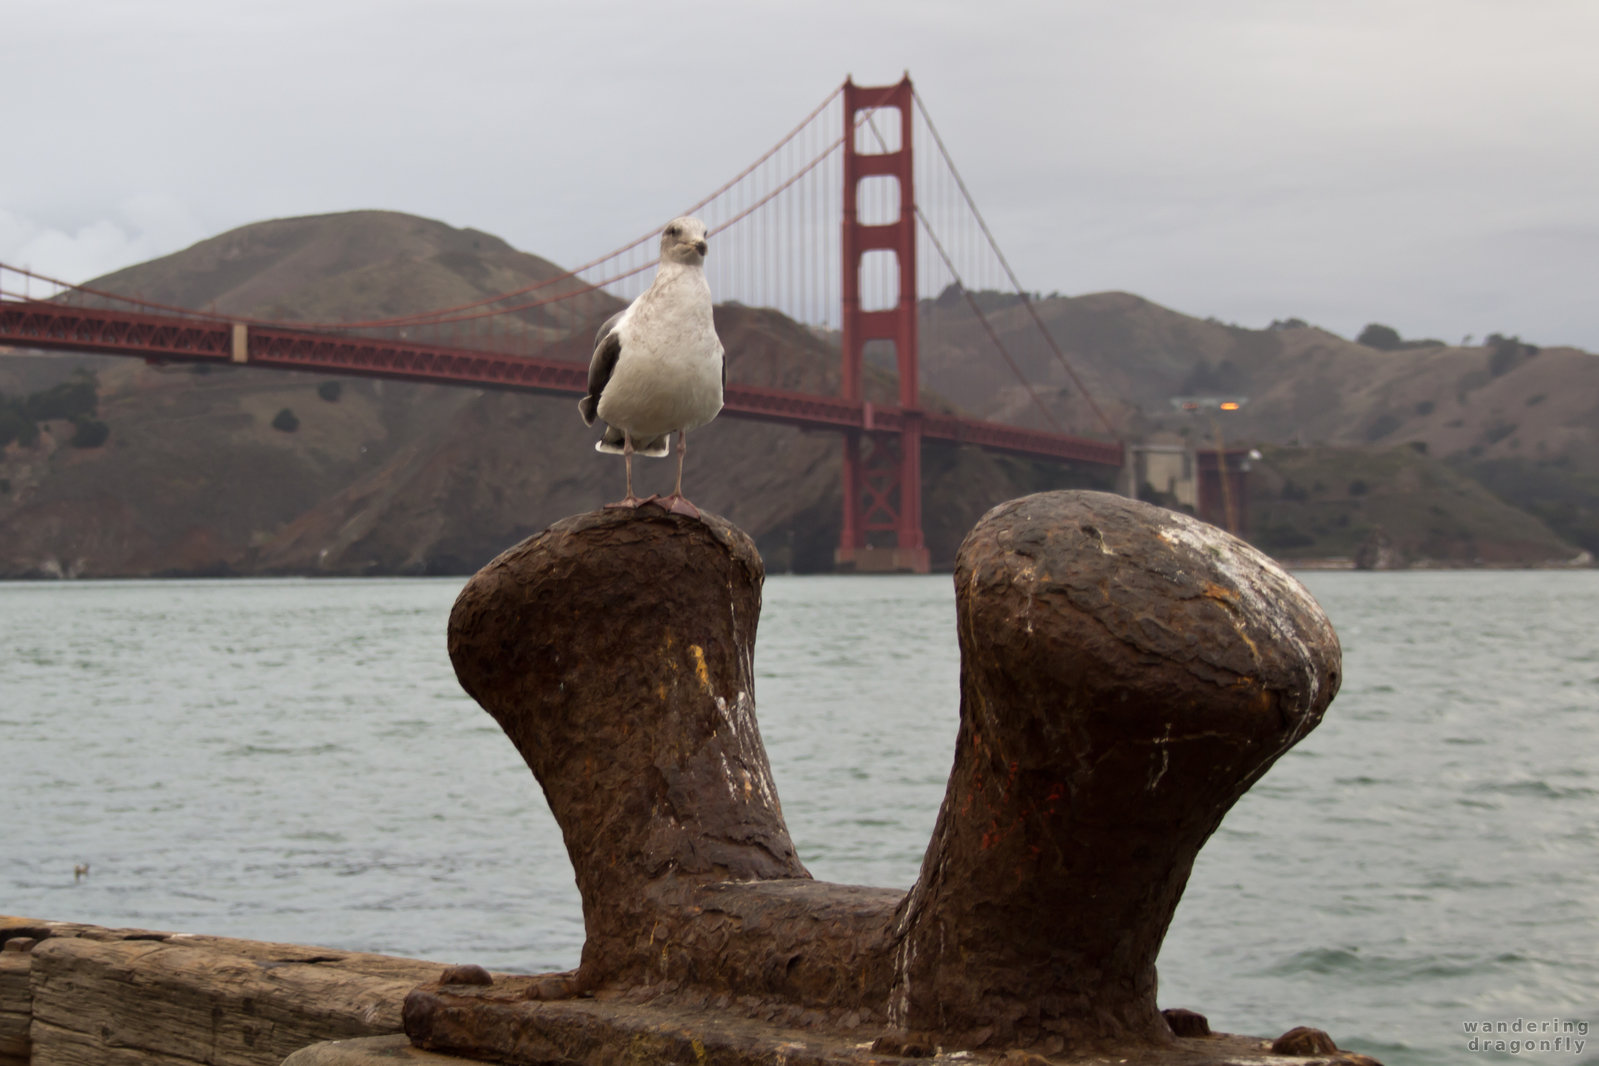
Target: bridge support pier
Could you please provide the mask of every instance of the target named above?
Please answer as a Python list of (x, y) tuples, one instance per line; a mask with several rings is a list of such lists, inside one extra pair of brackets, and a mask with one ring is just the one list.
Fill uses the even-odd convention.
[[(908, 76), (890, 87), (860, 87), (846, 80), (843, 95), (845, 115), (843, 213), (841, 238), (843, 397), (855, 401), (865, 401), (862, 378), (865, 344), (874, 339), (894, 345), (898, 372), (898, 403), (906, 417), (901, 428), (892, 434), (873, 431), (869, 402), (864, 432), (846, 434), (843, 467), (844, 516), (835, 562), (839, 570), (928, 572), (929, 558), (923, 535), (921, 508), (921, 430), (917, 341), (916, 210), (912, 164), (913, 90)], [(861, 260), (868, 251), (885, 251), (896, 257), (898, 291), (895, 306), (881, 310), (865, 310), (861, 289)], [(885, 223), (862, 223), (857, 208), (860, 186), (868, 178), (892, 179), (898, 186), (899, 218)], [(859, 114), (879, 109), (898, 112), (898, 149), (890, 149)], [(872, 534), (893, 534), (893, 544), (873, 543)], [(859, 144), (884, 148), (880, 151), (858, 151)]]
[[(931, 561), (922, 533), (920, 493), (921, 428), (918, 420), (912, 420), (900, 433), (888, 434), (853, 432), (845, 436), (843, 474), (844, 515), (840, 546), (834, 555), (838, 570), (854, 572), (895, 572), (928, 573)], [(893, 534), (893, 545), (871, 543), (873, 533), (884, 539)]]

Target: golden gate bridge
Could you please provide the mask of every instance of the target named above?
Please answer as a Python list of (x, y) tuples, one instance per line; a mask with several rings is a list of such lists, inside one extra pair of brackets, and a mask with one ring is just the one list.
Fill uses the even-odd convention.
[[(842, 360), (838, 392), (828, 396), (740, 382), (730, 373), (722, 415), (839, 431), (843, 440), (843, 517), (836, 561), (844, 569), (928, 570), (922, 524), (921, 441), (949, 441), (1044, 460), (1122, 468), (1126, 449), (1043, 322), (990, 233), (908, 76), (892, 86), (864, 87), (847, 80), (768, 152), (684, 213), (700, 215), (716, 238), (706, 268), (713, 291), (722, 302), (773, 308), (806, 325), (839, 333)], [(163, 304), (55, 279), (0, 263), (0, 345), (137, 357), (153, 362), (210, 362), (572, 396), (584, 395), (593, 330), (618, 304), (643, 290), (656, 263), (657, 230), (599, 258), (518, 288), (457, 305), (362, 321), (272, 321)], [(925, 409), (920, 394), (918, 300), (924, 292), (963, 296), (990, 350), (1025, 390), (1045, 429), (1027, 428)], [(1095, 437), (1070, 433), (1021, 372), (975, 294), (1012, 289), (1095, 421)], [(869, 345), (892, 350), (898, 402), (872, 403), (864, 387)], [(914, 153), (918, 140), (931, 141), (934, 152)]]

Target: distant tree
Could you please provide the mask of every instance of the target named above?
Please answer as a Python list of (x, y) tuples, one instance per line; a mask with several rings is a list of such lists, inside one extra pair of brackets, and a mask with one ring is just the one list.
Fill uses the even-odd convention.
[(0, 407), (0, 449), (14, 441), (31, 448), (37, 441), (39, 434), (38, 425), (15, 407), (7, 405)]
[(1348, 494), (1352, 496), (1364, 496), (1369, 490), (1367, 483), (1361, 479), (1353, 479), (1348, 486)]
[(1505, 337), (1494, 333), (1489, 339), (1490, 354), (1488, 364), (1489, 374), (1493, 377), (1499, 377), (1506, 373), (1521, 361), (1524, 347), (1518, 337)]
[(97, 412), (97, 380), (94, 374), (78, 369), (68, 380), (43, 391), (31, 394), (22, 402), (23, 414), (34, 422), (56, 419), (72, 419), (79, 416), (92, 415)]
[(1272, 321), (1267, 329), (1273, 331), (1293, 329), (1307, 328), (1308, 324), (1302, 319), (1295, 317), (1291, 317), (1286, 319)]
[(100, 447), (109, 438), (109, 428), (106, 423), (86, 416), (80, 416), (74, 419), (75, 432), (69, 442), (71, 446), (84, 449)]
[(1179, 391), (1186, 394), (1241, 391), (1245, 386), (1245, 376), (1235, 363), (1230, 360), (1224, 360), (1214, 368), (1207, 360), (1201, 359), (1180, 384)]
[(1435, 409), (1435, 402), (1431, 400), (1424, 400), (1417, 403), (1415, 407), (1415, 413), (1419, 416), (1425, 416), (1431, 414)]
[(1505, 422), (1498, 422), (1483, 431), (1482, 440), (1483, 445), (1490, 446), (1514, 434), (1518, 428), (1516, 424)]
[(1377, 323), (1370, 323), (1363, 330), (1356, 339), (1359, 344), (1379, 350), (1396, 350), (1402, 345), (1403, 341), (1398, 331), (1388, 326)]
[(278, 412), (271, 423), (272, 428), (289, 433), (295, 432), (300, 424), (299, 420), (289, 408), (284, 408)]
[(1368, 442), (1374, 442), (1388, 435), (1398, 429), (1402, 420), (1391, 412), (1383, 412), (1377, 415), (1367, 427), (1365, 437)]
[(320, 383), (317, 389), (318, 396), (323, 400), (329, 402), (336, 402), (340, 399), (342, 388), (341, 382), (333, 380)]

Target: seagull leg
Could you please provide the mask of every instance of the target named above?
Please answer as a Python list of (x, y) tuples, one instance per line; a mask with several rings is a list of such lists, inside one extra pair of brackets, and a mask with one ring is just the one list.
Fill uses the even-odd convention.
[(631, 503), (637, 500), (632, 488), (631, 471), (631, 464), (634, 452), (630, 433), (624, 432), (624, 461), (625, 467), (626, 489), (624, 500)]
[(637, 508), (643, 501), (634, 495), (632, 487), (631, 470), (631, 464), (634, 451), (630, 433), (624, 430), (624, 446), (623, 450), (626, 481), (626, 494), (622, 501), (605, 505), (605, 509)]
[(700, 510), (683, 496), (682, 487), (683, 466), (686, 453), (686, 431), (679, 430), (677, 449), (678, 462), (677, 479), (673, 493), (661, 501), (672, 512), (696, 518), (700, 517)]

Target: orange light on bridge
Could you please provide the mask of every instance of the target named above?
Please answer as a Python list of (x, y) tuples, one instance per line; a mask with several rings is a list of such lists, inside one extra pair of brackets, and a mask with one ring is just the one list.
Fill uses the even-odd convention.
[(1240, 404), (1235, 401), (1227, 401), (1221, 403), (1219, 406), (1221, 410), (1228, 411), (1232, 411), (1240, 409)]

